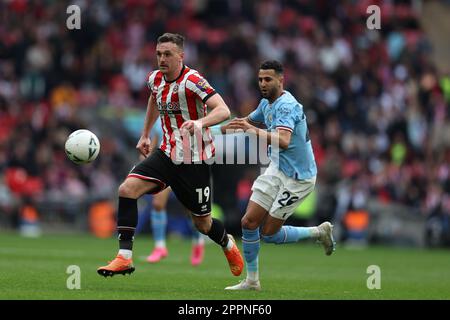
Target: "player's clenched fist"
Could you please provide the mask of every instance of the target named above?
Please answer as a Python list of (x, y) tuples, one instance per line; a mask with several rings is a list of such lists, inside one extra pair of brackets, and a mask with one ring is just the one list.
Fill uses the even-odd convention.
[(235, 130), (241, 130), (246, 131), (249, 129), (254, 129), (254, 127), (247, 122), (245, 118), (235, 118), (228, 124), (227, 128)]
[(202, 129), (202, 126), (201, 121), (197, 120), (187, 120), (182, 124), (180, 130), (181, 128), (182, 135), (184, 130), (185, 131), (189, 132), (192, 136), (194, 133), (194, 132)]
[(147, 137), (141, 136), (136, 146), (136, 150), (137, 148), (141, 154), (146, 157), (149, 155), (151, 150), (150, 151), (151, 140)]

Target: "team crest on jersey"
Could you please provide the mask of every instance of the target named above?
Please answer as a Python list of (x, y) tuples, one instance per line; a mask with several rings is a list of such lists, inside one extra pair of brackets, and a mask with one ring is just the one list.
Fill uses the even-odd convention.
[(200, 79), (196, 84), (197, 88), (198, 88), (203, 91), (207, 91), (210, 87), (209, 83), (205, 80), (207, 79)]
[(177, 93), (179, 88), (179, 86), (180, 85), (176, 84), (175, 85), (173, 88), (173, 93)]

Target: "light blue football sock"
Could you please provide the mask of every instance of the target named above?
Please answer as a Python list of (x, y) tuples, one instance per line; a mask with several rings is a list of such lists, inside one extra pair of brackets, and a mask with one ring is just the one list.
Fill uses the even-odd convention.
[(258, 272), (258, 257), (260, 246), (260, 240), (259, 229), (253, 230), (243, 229), (242, 230), (242, 240), (244, 255), (247, 267), (247, 278), (254, 281), (258, 280), (259, 275)]
[(286, 243), (290, 243), (297, 242), (301, 240), (306, 239), (313, 237), (314, 233), (313, 228), (305, 227), (283, 226), (278, 232), (273, 235), (269, 236), (262, 236), (263, 241), (269, 243), (281, 244)]
[(157, 246), (159, 245), (163, 245), (165, 246), (166, 235), (167, 219), (167, 215), (166, 210), (162, 210), (160, 211), (153, 210), (151, 214), (151, 218), (153, 237)]

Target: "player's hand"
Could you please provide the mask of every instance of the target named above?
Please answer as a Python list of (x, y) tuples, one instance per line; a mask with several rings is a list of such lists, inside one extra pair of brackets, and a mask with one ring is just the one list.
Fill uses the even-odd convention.
[(238, 130), (246, 131), (253, 128), (254, 130), (254, 127), (250, 124), (247, 122), (245, 118), (235, 118), (227, 124), (227, 129)]
[(199, 131), (201, 132), (202, 127), (201, 120), (186, 120), (182, 125), (180, 129), (182, 135), (184, 135), (185, 132), (189, 132), (190, 135), (193, 135), (195, 131)]
[(136, 146), (136, 147), (143, 156), (146, 157), (150, 154), (151, 150), (150, 148), (151, 144), (151, 140), (147, 137), (143, 136), (141, 136)]

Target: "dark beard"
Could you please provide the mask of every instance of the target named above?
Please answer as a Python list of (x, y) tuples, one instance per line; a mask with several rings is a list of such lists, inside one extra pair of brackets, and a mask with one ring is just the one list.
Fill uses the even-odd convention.
[(269, 101), (273, 101), (276, 93), (276, 90), (267, 90), (265, 94), (261, 92), (262, 97), (269, 100)]

